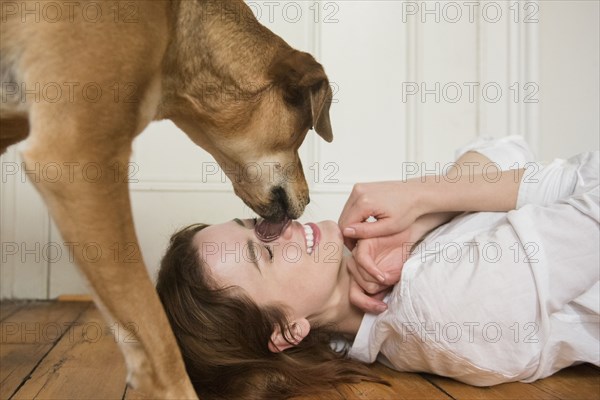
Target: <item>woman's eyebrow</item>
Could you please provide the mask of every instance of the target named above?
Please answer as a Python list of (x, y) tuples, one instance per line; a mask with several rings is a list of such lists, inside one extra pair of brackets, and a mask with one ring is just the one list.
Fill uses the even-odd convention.
[(238, 219), (239, 218), (235, 218), (232, 220), (241, 226), (245, 228), (247, 228), (247, 227), (242, 220)]

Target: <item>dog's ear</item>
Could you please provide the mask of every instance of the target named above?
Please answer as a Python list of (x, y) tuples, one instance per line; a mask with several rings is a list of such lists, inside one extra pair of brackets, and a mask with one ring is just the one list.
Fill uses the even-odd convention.
[(329, 114), (329, 110), (332, 100), (332, 92), (326, 75), (322, 66), (308, 53), (298, 51), (294, 49), (280, 52), (270, 65), (269, 74), (275, 84), (282, 85), (285, 89), (292, 102), (294, 97), (301, 96), (308, 92), (310, 102), (312, 126), (319, 135), (328, 142), (333, 141), (333, 136)]
[(309, 94), (311, 106), (313, 127), (318, 134), (325, 140), (328, 142), (332, 142), (333, 136), (329, 114), (329, 111), (332, 100), (332, 92), (327, 80), (320, 85), (311, 87)]

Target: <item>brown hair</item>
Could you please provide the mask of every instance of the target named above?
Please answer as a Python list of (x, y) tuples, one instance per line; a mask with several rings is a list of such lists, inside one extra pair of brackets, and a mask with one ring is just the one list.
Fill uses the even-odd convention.
[(208, 225), (196, 224), (182, 229), (172, 236), (158, 275), (157, 290), (183, 355), (187, 371), (197, 392), (202, 398), (221, 399), (276, 399), (319, 392), (341, 383), (356, 383), (362, 380), (388, 384), (383, 380), (375, 376), (365, 365), (345, 357), (347, 350), (337, 352), (331, 349), (330, 342), (337, 336), (332, 326), (312, 327), (308, 336), (298, 345), (279, 353), (272, 353), (268, 348), (268, 342), (275, 326), (286, 332), (287, 321), (284, 309), (278, 306), (258, 307), (239, 287), (218, 288), (203, 264), (197, 248), (193, 244), (193, 236)]

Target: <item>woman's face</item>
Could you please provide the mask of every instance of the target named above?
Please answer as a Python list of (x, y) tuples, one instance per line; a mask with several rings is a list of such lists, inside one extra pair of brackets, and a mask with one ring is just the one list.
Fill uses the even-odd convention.
[(226, 223), (210, 226), (198, 232), (194, 239), (196, 247), (218, 284), (222, 286), (237, 286), (243, 288), (258, 305), (265, 305), (278, 303), (289, 307), (295, 317), (303, 318), (319, 314), (328, 305), (339, 300), (341, 295), (339, 285), (343, 246), (343, 237), (336, 223), (329, 221), (303, 225), (293, 220), (277, 240), (266, 243), (261, 241), (255, 234), (254, 228), (257, 220), (249, 219), (242, 220), (236, 219)]

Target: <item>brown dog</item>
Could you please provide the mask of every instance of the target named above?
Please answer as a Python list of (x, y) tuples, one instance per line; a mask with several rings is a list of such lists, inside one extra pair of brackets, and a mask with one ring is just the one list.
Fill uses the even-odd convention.
[[(63, 168), (59, 179), (34, 179), (66, 242), (97, 243), (103, 249), (137, 245), (127, 185), (127, 168), (133, 138), (155, 119), (171, 118), (192, 140), (214, 156), (233, 183), (236, 194), (261, 216), (274, 221), (299, 217), (310, 199), (297, 151), (311, 125), (327, 141), (333, 140), (328, 114), (331, 92), (323, 68), (309, 55), (292, 49), (280, 38), (258, 23), (243, 1), (210, 1), (190, 0), (38, 2), (1, 0), (0, 76), (2, 80), (0, 118), (0, 154), (7, 147), (28, 137), (28, 147), (21, 153), (28, 171), (38, 171), (50, 162)], [(94, 264), (75, 255), (76, 262), (93, 287), (95, 300), (106, 318), (127, 330), (135, 342), (119, 340), (128, 368), (128, 384), (155, 398), (195, 398), (194, 393), (166, 318), (140, 255), (133, 261), (115, 256), (115, 251), (106, 250)], [(272, 167), (270, 173), (261, 174), (262, 181), (249, 183), (239, 173), (248, 162)], [(86, 180), (84, 167), (91, 162), (100, 167), (101, 179)]]

